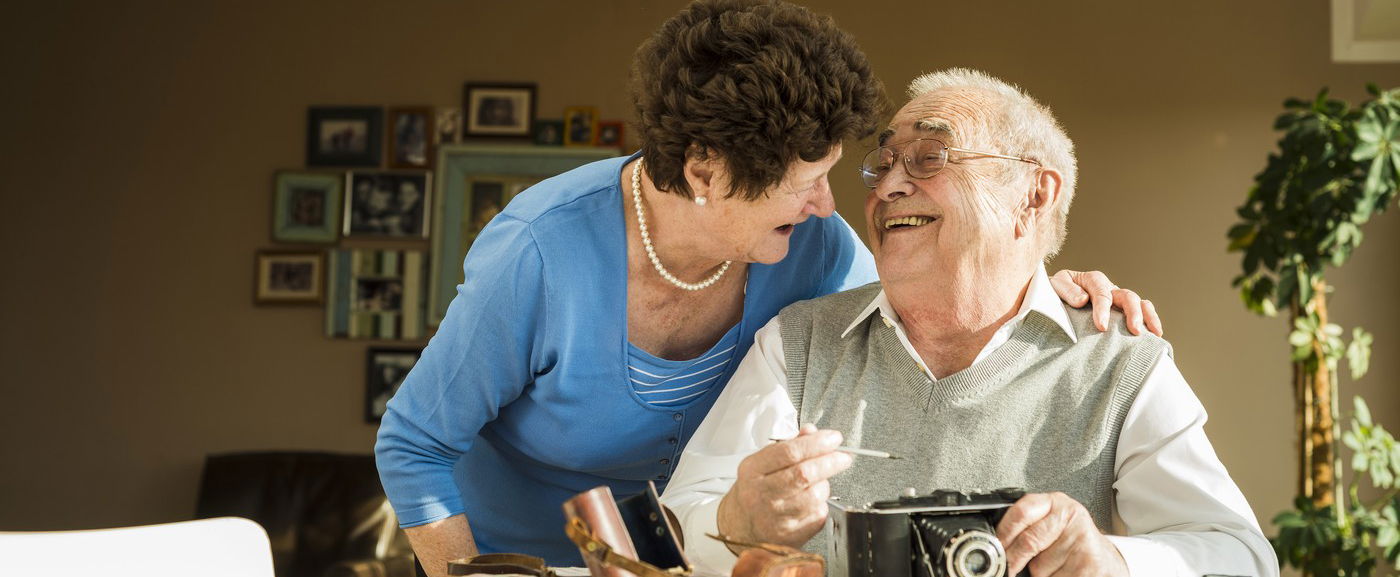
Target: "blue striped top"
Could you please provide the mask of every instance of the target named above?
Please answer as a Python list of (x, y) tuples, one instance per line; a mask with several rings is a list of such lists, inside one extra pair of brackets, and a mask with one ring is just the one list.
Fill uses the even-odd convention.
[(680, 407), (701, 396), (720, 383), (720, 378), (728, 372), (728, 368), (738, 356), (736, 351), (739, 338), (739, 325), (735, 324), (708, 352), (693, 360), (674, 361), (659, 358), (629, 343), (628, 348), (628, 376), (632, 390), (649, 405), (663, 407)]

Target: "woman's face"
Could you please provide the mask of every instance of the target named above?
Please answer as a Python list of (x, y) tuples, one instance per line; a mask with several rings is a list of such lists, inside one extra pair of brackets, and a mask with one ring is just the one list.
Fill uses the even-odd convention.
[[(728, 197), (719, 193), (708, 194), (708, 205), (695, 207), (696, 218), (708, 232), (709, 246), (715, 246), (723, 259), (770, 264), (778, 262), (786, 256), (794, 226), (813, 216), (824, 218), (834, 213), (834, 199), (828, 183), (829, 172), (842, 155), (842, 147), (838, 143), (826, 157), (815, 162), (797, 160), (790, 165), (783, 179), (763, 196), (751, 201), (738, 196)], [(720, 161), (715, 172), (713, 191), (729, 191), (730, 187), (727, 172)]]

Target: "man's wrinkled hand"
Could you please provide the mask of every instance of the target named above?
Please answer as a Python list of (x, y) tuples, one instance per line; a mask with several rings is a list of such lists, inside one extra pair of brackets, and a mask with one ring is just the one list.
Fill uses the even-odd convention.
[(1014, 575), (1028, 567), (1032, 577), (1106, 576), (1127, 575), (1127, 567), (1118, 550), (1095, 526), (1090, 514), (1082, 504), (1067, 495), (1058, 493), (1026, 494), (1010, 508), (997, 526), (997, 536), (1007, 552), (1009, 575)]
[(729, 537), (744, 541), (780, 544), (799, 548), (821, 530), (827, 516), (827, 500), (831, 494), (828, 479), (850, 467), (853, 459), (849, 454), (835, 451), (842, 441), (841, 433), (830, 430), (818, 431), (813, 425), (804, 425), (795, 438), (770, 445), (744, 459), (739, 465), (735, 483), (720, 502), (717, 522), (719, 531)]

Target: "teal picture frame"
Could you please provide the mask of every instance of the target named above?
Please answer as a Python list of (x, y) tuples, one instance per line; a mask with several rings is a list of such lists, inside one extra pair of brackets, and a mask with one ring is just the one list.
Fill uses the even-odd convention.
[(294, 243), (334, 243), (338, 238), (341, 222), (344, 173), (334, 172), (278, 171), (274, 179), (274, 189), (272, 239), (277, 242)]
[(464, 281), (463, 262), (472, 240), (478, 231), (473, 217), (479, 218), (472, 206), (472, 187), (480, 187), (483, 182), (500, 182), (505, 192), (502, 201), (506, 203), (529, 183), (545, 179), (589, 163), (619, 156), (619, 149), (594, 147), (456, 145), (439, 147), (437, 163), (437, 193), (434, 198), (428, 311), (426, 324), (436, 328), (445, 316), (448, 305), (456, 293), (456, 286)]

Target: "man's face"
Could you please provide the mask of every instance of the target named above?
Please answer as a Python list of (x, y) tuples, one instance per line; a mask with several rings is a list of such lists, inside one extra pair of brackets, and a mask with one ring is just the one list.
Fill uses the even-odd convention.
[(887, 175), (867, 194), (866, 215), (869, 237), (882, 281), (891, 282), (934, 275), (975, 274), (980, 267), (993, 266), (1005, 259), (1015, 230), (1006, 193), (992, 186), (998, 161), (978, 160), (961, 163), (957, 152), (950, 152), (950, 162), (942, 171), (929, 178), (911, 178), (902, 160), (906, 142), (920, 138), (935, 138), (952, 147), (986, 148), (982, 142), (965, 142), (976, 138), (981, 124), (975, 115), (997, 107), (986, 95), (970, 90), (948, 90), (922, 96), (905, 105), (894, 117), (880, 144), (894, 146), (901, 155)]

